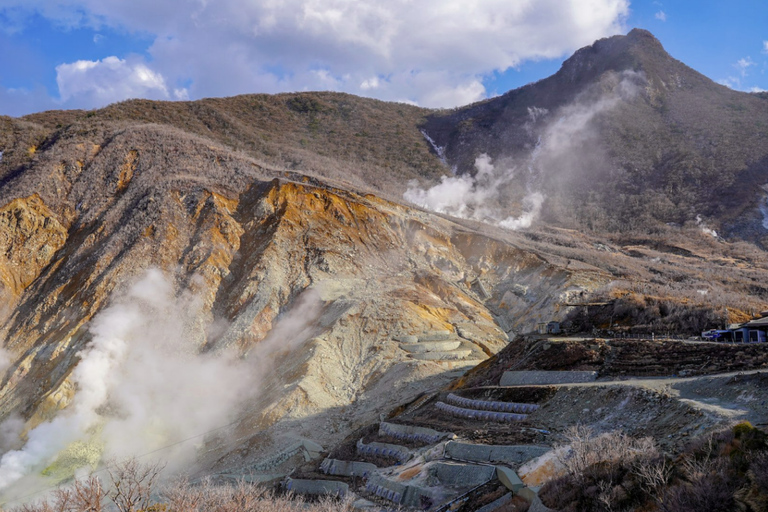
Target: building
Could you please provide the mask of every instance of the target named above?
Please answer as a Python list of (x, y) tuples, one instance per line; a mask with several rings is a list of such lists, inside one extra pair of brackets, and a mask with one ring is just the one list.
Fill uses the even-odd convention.
[(768, 311), (761, 312), (761, 317), (741, 324), (730, 324), (727, 329), (721, 330), (713, 330), (702, 332), (702, 337), (714, 341), (737, 342), (737, 343), (750, 342), (764, 342), (768, 341)]

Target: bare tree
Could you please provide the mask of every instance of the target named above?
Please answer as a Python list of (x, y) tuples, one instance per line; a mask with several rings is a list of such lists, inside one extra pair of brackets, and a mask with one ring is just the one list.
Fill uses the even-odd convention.
[(69, 492), (68, 500), (73, 504), (69, 508), (59, 510), (70, 510), (74, 512), (101, 512), (105, 495), (103, 487), (99, 478), (94, 475), (81, 480), (76, 480)]
[(106, 469), (111, 479), (112, 486), (107, 495), (119, 512), (134, 512), (148, 508), (151, 502), (152, 494), (164, 465), (158, 462), (147, 464), (142, 464), (134, 457), (121, 462), (112, 464)]
[(204, 486), (192, 486), (189, 482), (187, 478), (180, 477), (171, 482), (161, 493), (167, 502), (168, 506), (172, 511), (187, 512), (196, 512), (204, 501)]
[(641, 488), (654, 500), (661, 510), (667, 510), (664, 503), (665, 490), (671, 479), (673, 467), (663, 455), (652, 459), (647, 457), (638, 458), (633, 465), (633, 472), (638, 476)]

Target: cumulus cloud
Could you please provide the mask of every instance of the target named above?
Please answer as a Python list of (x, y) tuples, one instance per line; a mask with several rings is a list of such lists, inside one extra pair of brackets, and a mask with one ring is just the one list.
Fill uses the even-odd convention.
[[(375, 96), (382, 99), (415, 102), (425, 106), (448, 107), (485, 97), (483, 78), (493, 72), (506, 70), (528, 60), (560, 57), (599, 38), (622, 32), (629, 9), (629, 0), (542, 0), (534, 2), (435, 0), (382, 2), (378, 0), (287, 0), (279, 2), (255, 2), (244, 0), (222, 0), (217, 2), (138, 0), (128, 3), (116, 0), (5, 0), (7, 4), (75, 26), (89, 26), (102, 31), (106, 28), (153, 34), (154, 40), (149, 50), (152, 74), (137, 80), (138, 63), (128, 63), (118, 66), (124, 74), (116, 73), (103, 61), (95, 68), (105, 73), (97, 88), (86, 88), (83, 80), (73, 79), (80, 87), (71, 86), (62, 95), (73, 99), (77, 93), (109, 99), (130, 94), (170, 97), (174, 89), (188, 83), (191, 98), (254, 92), (271, 92), (325, 88)], [(115, 85), (123, 77), (129, 77), (129, 87)], [(65, 70), (78, 65), (71, 62)]]
[(662, 10), (659, 11), (655, 13), (655, 18), (663, 22), (666, 22), (667, 20), (667, 14)]
[(738, 60), (734, 66), (738, 71), (742, 77), (748, 76), (747, 75), (749, 67), (755, 66), (756, 64), (750, 57), (746, 57)]
[(164, 78), (161, 74), (153, 70), (140, 59), (127, 60), (112, 56), (96, 61), (82, 60), (67, 64), (56, 66), (57, 82), (62, 102), (67, 102), (75, 98), (79, 105), (94, 107), (121, 100), (132, 98), (168, 99), (183, 99), (185, 92), (182, 88), (170, 94)]

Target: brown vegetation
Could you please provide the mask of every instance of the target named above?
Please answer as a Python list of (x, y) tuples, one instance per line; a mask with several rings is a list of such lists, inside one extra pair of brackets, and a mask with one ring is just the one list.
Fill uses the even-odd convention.
[(562, 511), (612, 511), (711, 512), (727, 510), (742, 510), (756, 512), (768, 511), (768, 446), (766, 433), (746, 423), (741, 423), (716, 435), (697, 440), (674, 459), (666, 458), (654, 449), (633, 444), (637, 442), (617, 433), (595, 436), (585, 429), (573, 429), (568, 434), (572, 449), (565, 461), (569, 474), (546, 483), (540, 492), (541, 500), (549, 507)]
[[(548, 221), (594, 232), (649, 232), (669, 222), (679, 225), (694, 221), (698, 214), (712, 220), (714, 229), (743, 239), (756, 240), (765, 236), (757, 206), (763, 194), (759, 189), (766, 181), (768, 103), (762, 97), (734, 91), (712, 81), (671, 57), (649, 32), (636, 29), (626, 35), (602, 39), (576, 52), (555, 75), (492, 99), (429, 117), (425, 129), (440, 146), (445, 146), (448, 161), (462, 172), (474, 172), (474, 159), (483, 152), (511, 167), (526, 169), (533, 149), (550, 127), (568, 119), (569, 109), (594, 110), (594, 118), (578, 132), (568, 131), (561, 151), (538, 153), (535, 187), (546, 196), (544, 215)], [(595, 109), (622, 82), (633, 83), (635, 94), (626, 94), (613, 108)], [(524, 190), (528, 172), (518, 172), (511, 194)]]
[(109, 477), (106, 485), (96, 474), (76, 481), (53, 492), (48, 500), (11, 509), (11, 512), (188, 512), (342, 512), (351, 510), (351, 501), (329, 497), (308, 502), (291, 494), (279, 496), (265, 487), (241, 480), (232, 485), (214, 484), (207, 479), (195, 485), (184, 479), (178, 479), (164, 486), (158, 485), (162, 464), (143, 464), (133, 459), (111, 465), (107, 470)]

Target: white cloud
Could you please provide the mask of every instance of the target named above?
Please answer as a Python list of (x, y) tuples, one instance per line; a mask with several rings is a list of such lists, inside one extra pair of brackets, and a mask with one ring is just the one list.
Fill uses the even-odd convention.
[(739, 78), (731, 76), (726, 78), (718, 80), (718, 83), (727, 87), (736, 90), (740, 90), (741, 86), (741, 82)]
[(655, 18), (663, 22), (666, 22), (667, 20), (667, 14), (662, 10), (659, 11), (655, 13)]
[(757, 64), (749, 57), (745, 57), (738, 60), (734, 66), (739, 72), (742, 77), (746, 77), (748, 73), (748, 68)]
[(749, 68), (756, 66), (758, 65), (751, 57), (747, 56), (738, 60), (733, 66), (738, 71), (738, 76), (729, 76), (726, 78), (718, 80), (720, 84), (735, 90), (746, 92), (763, 92), (761, 88), (757, 87), (750, 87), (744, 84), (745, 80), (743, 80), (749, 76)]
[(768, 53), (768, 41), (763, 41), (763, 53)]
[(74, 99), (78, 105), (87, 107), (104, 105), (111, 102), (137, 97), (157, 99), (169, 99), (169, 93), (162, 75), (151, 69), (140, 60), (128, 61), (112, 56), (98, 61), (82, 60), (67, 64), (62, 64), (56, 67), (57, 79), (61, 99), (64, 103)]
[(768, 92), (768, 91), (757, 86), (754, 86), (750, 88), (749, 92), (755, 93)]
[(191, 98), (247, 93), (327, 88), (392, 100), (411, 101), (427, 106), (452, 106), (484, 97), (483, 78), (494, 71), (503, 71), (524, 61), (560, 57), (599, 38), (623, 32), (630, 0), (486, 0), (478, 3), (459, 0), (393, 0), (385, 3), (378, 0), (221, 0), (214, 2), (187, 0), (176, 2), (157, 0), (4, 0), (4, 4), (35, 11), (64, 24), (151, 34), (156, 38), (148, 51), (152, 58), (151, 70), (159, 80), (130, 80), (127, 86), (120, 85), (123, 76), (135, 77), (137, 63), (121, 66), (134, 72), (116, 73), (103, 64), (86, 72), (100, 77), (99, 85), (89, 89), (82, 80), (61, 95), (73, 98), (80, 93), (108, 100), (122, 95), (110, 92), (128, 88), (124, 93), (166, 97), (172, 89), (186, 85)]

